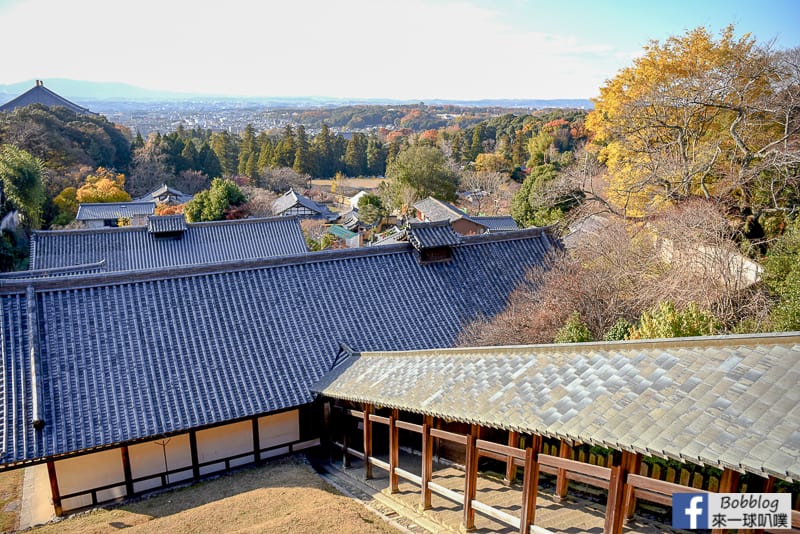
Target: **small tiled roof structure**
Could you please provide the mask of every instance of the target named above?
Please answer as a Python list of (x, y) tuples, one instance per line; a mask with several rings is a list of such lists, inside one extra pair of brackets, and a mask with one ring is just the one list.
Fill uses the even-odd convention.
[(459, 245), (463, 242), (463, 237), (451, 229), (448, 221), (442, 221), (438, 222), (418, 223), (408, 223), (408, 239), (415, 249), (419, 251), (426, 249), (442, 247), (450, 247)]
[(46, 88), (41, 80), (36, 80), (36, 85), (24, 93), (4, 104), (0, 106), (0, 112), (11, 112), (18, 108), (34, 104), (39, 104), (50, 107), (64, 107), (78, 114), (95, 114), (88, 109), (80, 106), (64, 98), (52, 91)]
[(160, 204), (166, 203), (183, 204), (190, 201), (193, 197), (178, 190), (170, 187), (163, 183), (161, 186), (150, 192), (134, 200), (137, 202), (154, 202)]
[(317, 216), (324, 218), (328, 220), (333, 220), (339, 217), (339, 215), (330, 211), (327, 207), (314, 201), (309, 198), (297, 193), (291, 189), (273, 202), (272, 207), (273, 213), (277, 215), (281, 215), (285, 213), (290, 212), (296, 208), (303, 208), (313, 213)]
[(485, 226), (489, 233), (495, 232), (510, 231), (518, 230), (520, 228), (511, 216), (473, 216), (469, 218), (473, 221), (484, 226)]
[(154, 214), (156, 204), (153, 202), (123, 202), (119, 203), (80, 203), (75, 220), (80, 221), (101, 220), (127, 218), (138, 216), (149, 216)]
[(468, 233), (488, 233), (519, 230), (518, 226), (511, 216), (471, 216), (447, 202), (432, 197), (428, 197), (414, 204), (415, 209), (424, 216), (424, 220), (434, 222), (447, 221), (461, 232), (465, 231), (465, 226), (469, 226)]
[[(421, 265), (409, 245), (327, 251), (289, 257), (167, 269), (28, 281), (0, 286), (0, 332), (3, 367), (0, 403), (0, 464), (9, 465), (147, 439), (305, 405), (314, 401), (310, 387), (332, 368), (342, 343), (374, 350), (415, 349), (453, 346), (462, 328), (478, 317), (490, 317), (502, 310), (529, 268), (540, 264), (547, 253), (559, 244), (551, 235), (540, 230), (470, 238), (457, 248), (452, 262)], [(415, 306), (397, 305), (412, 300)], [(358, 317), (357, 321), (332, 319)]]
[(432, 197), (428, 197), (419, 201), (414, 204), (415, 209), (424, 214), (428, 220), (436, 222), (445, 220), (451, 222), (464, 218), (469, 218), (466, 213), (447, 202)]
[[(48, 269), (104, 261), (108, 271), (126, 271), (254, 259), (302, 254), (307, 252), (306, 242), (297, 217), (277, 217), (194, 223), (185, 223), (181, 215), (148, 218), (148, 226), (34, 232), (31, 239), (30, 269)], [(181, 227), (185, 227), (180, 239), (161, 239), (151, 229), (174, 232)]]
[(152, 234), (167, 234), (180, 233), (184, 232), (187, 228), (186, 222), (183, 214), (175, 214), (171, 215), (153, 216), (148, 217), (147, 224), (147, 231)]
[(453, 349), (445, 350), (354, 354), (344, 359), (312, 389), (327, 397), (367, 403), (479, 425), (572, 440), (644, 454), (800, 481), (800, 332), (772, 334), (597, 343)]
[(343, 227), (339, 225), (331, 225), (328, 229), (328, 233), (345, 240), (358, 236), (358, 233), (350, 231)]

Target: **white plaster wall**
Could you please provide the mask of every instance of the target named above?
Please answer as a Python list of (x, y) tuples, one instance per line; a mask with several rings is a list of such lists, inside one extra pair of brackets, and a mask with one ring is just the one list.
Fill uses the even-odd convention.
[[(98, 502), (126, 496), (125, 482), (120, 449), (113, 449), (82, 456), (56, 461), (55, 465), (60, 495), (62, 495), (115, 483), (120, 485), (110, 489), (98, 492)], [(65, 511), (91, 505), (91, 495), (66, 499), (62, 499), (62, 507)]]
[[(129, 455), (131, 467), (131, 474), (134, 479), (144, 476), (162, 473), (167, 470), (186, 468), (183, 472), (171, 474), (166, 482), (170, 483), (192, 478), (190, 441), (188, 433), (168, 438), (129, 446)], [(155, 478), (148, 480), (134, 483), (134, 492), (139, 492), (161, 486), (161, 478)], [(164, 462), (164, 453), (166, 449), (166, 469)], [(165, 449), (161, 446), (166, 442)]]
[[(202, 463), (253, 451), (252, 423), (248, 421), (203, 430), (196, 433), (197, 441), (198, 461)], [(199, 470), (201, 475), (223, 469), (226, 465), (222, 462), (204, 467)], [(231, 462), (231, 466), (246, 464), (255, 461), (252, 454)]]
[[(287, 443), (299, 440), (300, 436), (299, 411), (297, 410), (290, 411), (259, 418), (258, 422), (259, 432), (259, 442), (262, 449)], [(264, 458), (289, 452), (288, 448), (283, 448), (267, 453), (261, 454)]]

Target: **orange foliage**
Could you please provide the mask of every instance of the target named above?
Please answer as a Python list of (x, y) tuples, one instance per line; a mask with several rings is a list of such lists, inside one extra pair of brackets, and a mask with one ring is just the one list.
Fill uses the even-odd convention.
[(182, 214), (184, 209), (185, 204), (174, 205), (162, 204), (157, 204), (155, 208), (155, 215), (161, 216), (162, 215), (167, 215)]

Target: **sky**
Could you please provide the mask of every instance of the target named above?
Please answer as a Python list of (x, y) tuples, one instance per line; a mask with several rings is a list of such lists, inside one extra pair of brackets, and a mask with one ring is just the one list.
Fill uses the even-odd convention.
[(602, 85), (641, 54), (644, 45), (703, 25), (714, 33), (733, 23), (738, 35), (750, 33), (761, 42), (773, 41), (776, 48), (800, 47), (800, 0), (281, 0), (0, 0), (0, 84), (51, 78), (127, 83), (148, 89), (236, 96), (323, 96), (327, 97), (472, 100), (506, 98), (526, 99), (589, 98), (597, 96)]

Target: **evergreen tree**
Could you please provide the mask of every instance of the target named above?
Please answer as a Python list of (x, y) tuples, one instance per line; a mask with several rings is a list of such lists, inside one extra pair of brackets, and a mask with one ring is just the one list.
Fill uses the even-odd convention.
[(346, 148), (344, 161), (347, 174), (352, 177), (364, 175), (367, 170), (367, 143), (366, 136), (361, 133), (354, 133), (352, 137), (349, 141)]
[(199, 170), (200, 164), (198, 157), (199, 155), (192, 139), (188, 137), (185, 141), (184, 147), (181, 153), (181, 156), (184, 161), (184, 164), (187, 169), (195, 170)]
[(383, 176), (385, 172), (386, 162), (386, 151), (379, 139), (373, 135), (369, 137), (367, 145), (366, 155), (367, 159), (367, 172), (373, 176)]
[(311, 147), (312, 155), (316, 162), (315, 169), (315, 176), (323, 178), (332, 178), (336, 171), (336, 167), (334, 155), (334, 149), (328, 125), (323, 123), (320, 131), (313, 139)]
[(238, 154), (238, 148), (237, 144), (229, 132), (224, 131), (212, 134), (210, 145), (219, 162), (223, 175), (231, 175), (235, 174), (237, 170)]
[(514, 166), (523, 166), (527, 161), (527, 156), (525, 148), (526, 143), (525, 142), (523, 133), (521, 129), (517, 129), (515, 133), (511, 151), (511, 161)]
[(0, 145), (0, 218), (4, 217), (10, 210), (16, 210), (22, 215), (21, 219), (24, 225), (33, 229), (40, 229), (42, 210), (46, 197), (43, 182), (44, 165), (40, 160), (24, 150), (20, 149), (13, 145)]
[(135, 138), (131, 146), (132, 151), (136, 149), (143, 148), (144, 146), (144, 140), (141, 134), (141, 132), (137, 129), (136, 137)]
[(259, 146), (259, 157), (257, 163), (257, 171), (262, 172), (272, 164), (273, 151), (274, 147), (271, 139), (265, 136), (262, 140)]
[(201, 171), (205, 173), (210, 178), (217, 178), (222, 176), (222, 169), (218, 158), (208, 142), (204, 142), (200, 150), (198, 157), (198, 161)]
[(483, 152), (483, 143), (485, 136), (485, 124), (482, 122), (475, 126), (473, 130), (472, 138), (470, 148), (470, 161), (474, 161), (479, 154)]
[(295, 141), (295, 155), (292, 167), (297, 172), (301, 174), (309, 174), (311, 167), (311, 161), (309, 157), (309, 145), (304, 126), (303, 125), (299, 125), (296, 132)]
[(287, 125), (285, 128), (280, 140), (274, 150), (272, 158), (272, 167), (293, 167), (296, 149), (294, 138), (294, 133), (291, 125)]
[(247, 164), (251, 154), (255, 153), (257, 149), (255, 139), (254, 129), (252, 124), (247, 124), (243, 133), (242, 138), (239, 144), (239, 149), (237, 170), (239, 175), (247, 175)]

